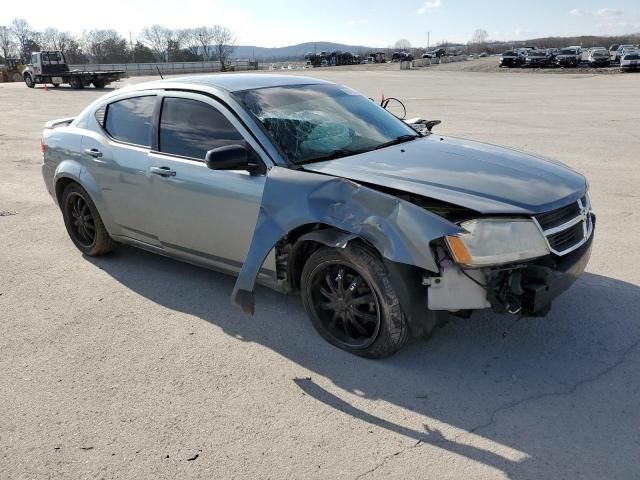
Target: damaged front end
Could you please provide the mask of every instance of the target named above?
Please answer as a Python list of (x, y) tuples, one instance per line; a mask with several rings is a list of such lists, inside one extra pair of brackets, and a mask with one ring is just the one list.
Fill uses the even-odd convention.
[[(426, 275), (422, 282), (429, 287), (429, 309), (434, 310), (446, 310), (466, 317), (475, 309), (492, 308), (496, 313), (538, 317), (544, 316), (549, 312), (553, 300), (570, 287), (584, 271), (589, 260), (594, 236), (596, 217), (591, 211), (588, 196), (586, 195), (574, 203), (549, 213), (535, 216), (531, 219), (487, 219), (483, 221), (506, 225), (516, 225), (525, 233), (518, 247), (505, 247), (501, 255), (493, 256), (486, 245), (504, 243), (487, 235), (478, 235), (469, 226), (469, 222), (462, 222), (471, 232), (446, 238), (437, 248), (440, 273), (437, 277)], [(482, 238), (481, 242), (474, 243), (473, 233)], [(521, 256), (521, 260), (507, 258)], [(511, 239), (516, 243), (517, 234)], [(531, 228), (528, 233), (523, 227)], [(506, 236), (502, 241), (509, 241)]]
[[(408, 201), (358, 184), (350, 180), (314, 173), (277, 167), (273, 167), (268, 173), (255, 230), (247, 256), (237, 279), (231, 301), (245, 312), (253, 314), (254, 310), (253, 290), (259, 270), (270, 251), (290, 232), (306, 225), (319, 224), (335, 229), (347, 235), (342, 241), (357, 237), (370, 245), (386, 260), (437, 273), (437, 266), (429, 245), (431, 241), (444, 236), (462, 233), (463, 229), (457, 225)], [(326, 243), (332, 239), (323, 239)]]
[[(479, 212), (445, 202), (380, 186), (312, 172), (273, 167), (268, 174), (252, 243), (234, 288), (232, 302), (248, 314), (254, 311), (253, 292), (257, 274), (268, 253), (275, 249), (281, 271), (291, 271), (290, 259), (303, 242), (309, 241), (335, 248), (344, 248), (352, 240), (362, 241), (380, 254), (390, 277), (399, 292), (400, 303), (415, 335), (426, 333), (448, 313), (467, 316), (474, 310), (491, 308), (494, 312), (530, 316), (543, 316), (547, 314), (554, 299), (572, 285), (585, 268), (590, 257), (595, 221), (587, 194), (571, 204), (548, 213), (534, 216), (484, 216)], [(293, 275), (285, 274), (286, 281), (292, 281)], [(297, 231), (307, 232), (300, 235), (290, 235)]]

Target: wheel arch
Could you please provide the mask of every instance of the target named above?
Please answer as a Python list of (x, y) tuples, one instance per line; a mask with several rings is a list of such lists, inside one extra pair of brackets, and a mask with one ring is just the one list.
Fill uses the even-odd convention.
[(71, 160), (65, 160), (59, 164), (54, 175), (53, 184), (56, 202), (61, 209), (62, 207), (62, 195), (66, 187), (71, 183), (75, 183), (85, 190), (98, 211), (108, 233), (111, 234), (116, 231), (104, 203), (102, 195), (95, 181), (86, 169), (82, 168), (82, 165), (75, 161)]
[(288, 249), (287, 255), (286, 268), (287, 279), (290, 289), (294, 291), (300, 289), (300, 281), (304, 265), (311, 254), (324, 246), (335, 248), (345, 248), (352, 241), (358, 241), (365, 245), (381, 257), (381, 253), (367, 241), (358, 235), (344, 231), (330, 225), (321, 223), (310, 223), (297, 228), (288, 233), (281, 242), (281, 248)]
[(295, 291), (300, 290), (302, 272), (307, 259), (316, 251), (322, 247), (345, 248), (351, 243), (356, 242), (380, 258), (395, 289), (412, 336), (417, 338), (425, 337), (431, 333), (436, 326), (445, 322), (448, 316), (447, 312), (428, 311), (427, 297), (428, 293), (427, 288), (422, 281), (425, 270), (419, 267), (392, 261), (384, 256), (381, 251), (368, 241), (360, 236), (326, 224), (317, 223), (304, 225), (290, 232), (285, 239), (290, 248), (287, 258), (287, 278), (290, 288)]

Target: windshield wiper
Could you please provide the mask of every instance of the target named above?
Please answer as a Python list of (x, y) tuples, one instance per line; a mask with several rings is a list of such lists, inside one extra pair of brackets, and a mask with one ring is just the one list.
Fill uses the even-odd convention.
[(377, 145), (374, 149), (376, 150), (406, 142), (411, 141), (419, 137), (419, 135), (405, 134), (406, 135), (401, 135), (390, 141)]

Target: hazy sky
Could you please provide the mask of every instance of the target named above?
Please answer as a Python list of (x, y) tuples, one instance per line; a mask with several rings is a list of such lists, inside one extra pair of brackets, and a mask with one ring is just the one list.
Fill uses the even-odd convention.
[(491, 38), (501, 40), (523, 39), (548, 35), (613, 34), (640, 32), (640, 0), (540, 0), (536, 2), (509, 0), (484, 1), (476, 0), (263, 0), (112, 0), (101, 2), (68, 2), (4, 0), (0, 13), (0, 25), (6, 24), (14, 17), (24, 17), (38, 30), (50, 25), (79, 34), (85, 29), (112, 28), (128, 37), (129, 31), (135, 36), (143, 26), (158, 23), (175, 28), (184, 28), (207, 24), (220, 24), (230, 27), (237, 35), (238, 45), (283, 46), (309, 41), (333, 41), (345, 43), (385, 47), (404, 37), (414, 45), (427, 45), (427, 31), (431, 32), (431, 44), (444, 40), (467, 42), (477, 28), (487, 29)]

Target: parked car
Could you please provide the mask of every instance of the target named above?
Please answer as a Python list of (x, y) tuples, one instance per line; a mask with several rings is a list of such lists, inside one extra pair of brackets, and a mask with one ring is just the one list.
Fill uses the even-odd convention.
[(621, 57), (620, 64), (620, 71), (626, 71), (637, 70), (640, 66), (640, 51), (630, 51)]
[(524, 65), (525, 57), (516, 50), (510, 50), (505, 52), (500, 56), (499, 63), (499, 67), (507, 67), (511, 68), (514, 67), (520, 67)]
[(489, 56), (490, 55), (486, 52), (482, 52), (479, 54), (479, 58), (484, 58)]
[(611, 60), (615, 62), (619, 62), (621, 58), (627, 51), (636, 49), (636, 45), (625, 44), (627, 45), (619, 45), (611, 57)]
[(595, 224), (585, 177), (558, 162), (490, 145), (439, 135), (423, 135), (367, 98), (346, 87), (308, 77), (252, 74), (222, 74), (154, 81), (115, 91), (94, 102), (76, 117), (47, 122), (42, 138), (42, 173), (47, 190), (60, 207), (69, 238), (85, 256), (109, 254), (119, 242), (238, 276), (231, 301), (248, 313), (253, 313), (256, 281), (281, 292), (298, 292), (314, 327), (330, 343), (355, 354), (377, 359), (395, 353), (411, 335), (422, 336), (453, 312), (463, 314), (486, 308), (515, 315), (542, 316), (549, 311), (552, 302), (580, 276), (589, 260)]
[(533, 67), (542, 68), (550, 66), (551, 57), (546, 50), (530, 50), (526, 55), (524, 67)]
[(608, 50), (604, 48), (596, 48), (590, 50), (588, 57), (588, 61), (590, 66), (595, 67), (606, 67), (610, 66), (611, 61)]
[(577, 67), (581, 62), (582, 55), (580, 50), (574, 47), (570, 47), (561, 49), (555, 57), (555, 65), (562, 67), (569, 67), (567, 68)]

